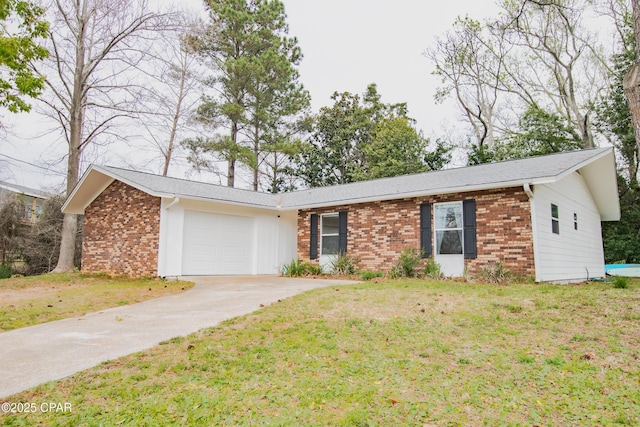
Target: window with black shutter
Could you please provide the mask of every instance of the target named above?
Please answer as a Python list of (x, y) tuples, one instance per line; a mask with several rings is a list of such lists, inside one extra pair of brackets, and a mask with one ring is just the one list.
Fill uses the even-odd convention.
[(432, 236), (431, 213), (431, 203), (424, 203), (420, 205), (420, 244), (422, 256), (424, 258), (429, 258), (432, 254)]
[(318, 214), (311, 214), (310, 219), (310, 254), (309, 252), (310, 259), (318, 259), (318, 218), (319, 218)]
[(472, 199), (463, 201), (463, 212), (464, 234), (464, 259), (473, 259), (477, 258), (477, 249), (476, 226), (476, 201)]

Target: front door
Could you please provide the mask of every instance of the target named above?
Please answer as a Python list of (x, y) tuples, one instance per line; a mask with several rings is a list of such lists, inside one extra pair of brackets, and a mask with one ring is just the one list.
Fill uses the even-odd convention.
[(434, 204), (435, 248), (434, 260), (440, 265), (441, 272), (446, 276), (453, 277), (464, 275), (464, 257), (463, 250), (464, 246), (463, 237), (463, 211), (462, 202), (449, 202)]

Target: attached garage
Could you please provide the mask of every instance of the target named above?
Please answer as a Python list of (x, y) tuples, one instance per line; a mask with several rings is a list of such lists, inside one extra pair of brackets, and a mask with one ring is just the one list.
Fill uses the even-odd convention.
[(184, 216), (183, 250), (182, 257), (182, 275), (225, 275), (254, 274), (255, 246), (255, 218), (248, 217), (208, 213), (186, 210)]

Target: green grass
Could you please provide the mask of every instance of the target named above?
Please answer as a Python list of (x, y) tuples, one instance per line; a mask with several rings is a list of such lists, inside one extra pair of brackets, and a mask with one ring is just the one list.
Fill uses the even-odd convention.
[(107, 276), (90, 276), (73, 273), (71, 274), (53, 274), (0, 280), (0, 332), (18, 328), (70, 317), (78, 317), (88, 313), (122, 305), (126, 305), (180, 292), (193, 286), (191, 282), (173, 282), (156, 279), (141, 279), (111, 278)]
[(502, 286), (413, 280), (398, 280), (319, 289), (278, 303), (190, 336), (169, 340), (156, 348), (106, 363), (63, 380), (41, 386), (5, 400), (13, 402), (70, 402), (73, 409), (68, 413), (35, 413), (0, 417), (6, 425), (31, 425), (92, 426), (96, 425), (371, 426), (499, 426), (539, 425), (544, 426), (611, 426), (640, 425), (640, 330), (636, 316), (640, 309), (640, 282), (631, 280), (627, 289), (615, 289), (608, 283), (560, 286), (527, 284)]

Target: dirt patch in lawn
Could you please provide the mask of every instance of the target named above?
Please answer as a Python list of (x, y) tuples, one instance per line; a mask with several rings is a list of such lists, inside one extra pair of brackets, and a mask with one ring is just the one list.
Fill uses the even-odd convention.
[(82, 316), (87, 313), (124, 305), (128, 305), (185, 291), (193, 286), (192, 282), (167, 281), (156, 279), (137, 279), (85, 276), (73, 272), (73, 274), (52, 274), (33, 277), (0, 280), (0, 332), (65, 318)]
[(59, 291), (53, 288), (43, 288), (37, 287), (35, 288), (29, 288), (18, 290), (14, 289), (10, 290), (0, 290), (0, 301), (2, 306), (11, 305), (23, 300), (35, 299), (40, 298), (44, 296), (49, 296)]

